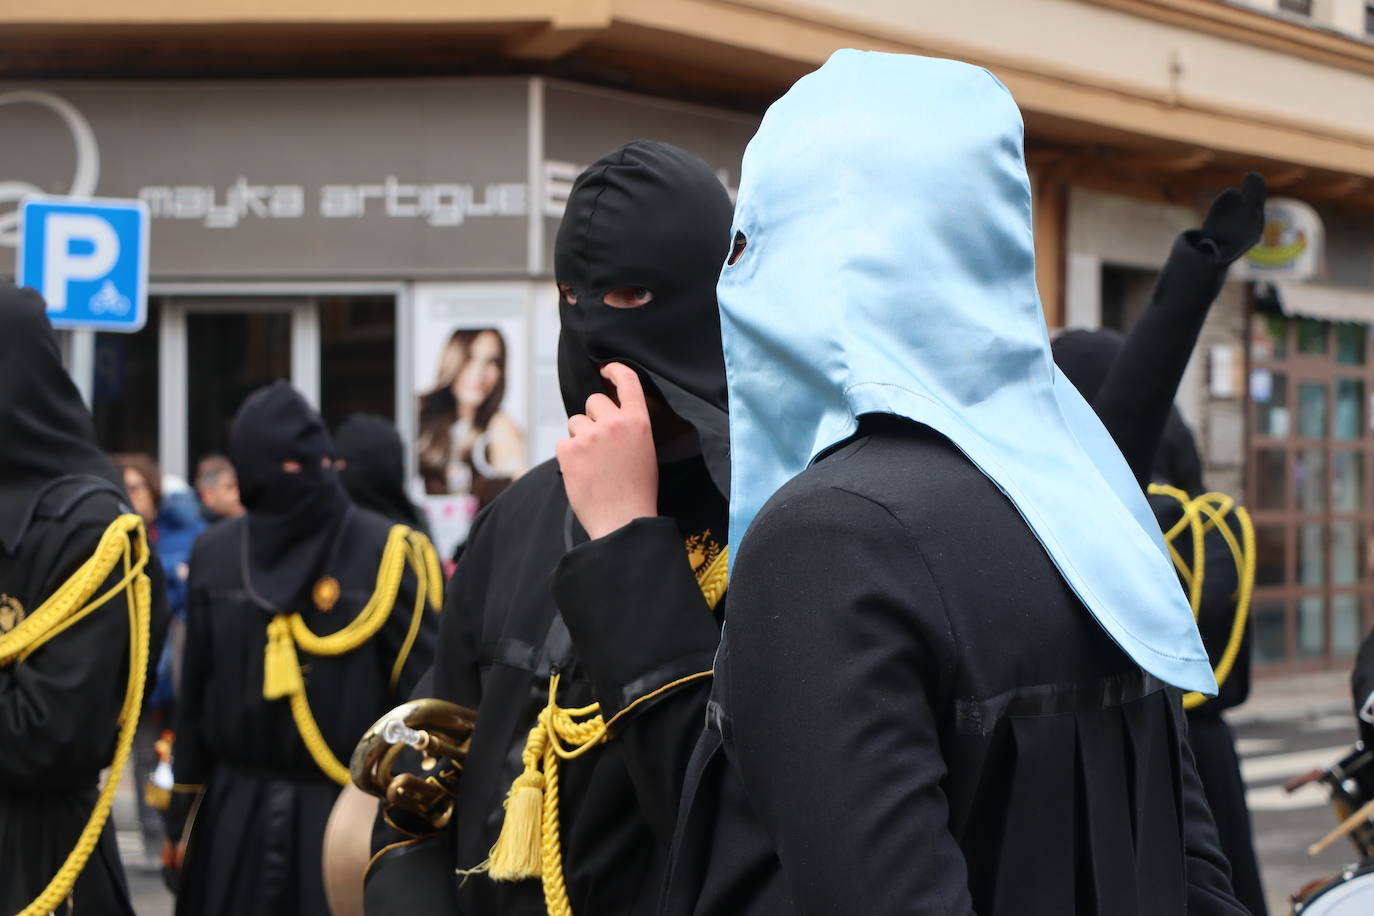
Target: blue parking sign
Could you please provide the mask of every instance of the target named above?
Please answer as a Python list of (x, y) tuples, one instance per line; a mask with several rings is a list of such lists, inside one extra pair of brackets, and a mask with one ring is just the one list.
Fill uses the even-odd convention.
[(104, 200), (28, 199), (22, 204), (17, 273), (18, 284), (36, 289), (47, 301), (48, 315), (54, 327), (95, 329), (100, 331), (137, 332), (146, 321), (149, 216), (145, 203), (135, 200)]

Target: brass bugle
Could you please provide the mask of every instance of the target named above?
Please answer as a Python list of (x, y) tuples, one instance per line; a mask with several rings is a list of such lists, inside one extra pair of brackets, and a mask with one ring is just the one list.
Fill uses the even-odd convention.
[[(452, 811), (452, 789), (463, 767), (476, 717), (472, 710), (444, 700), (425, 698), (404, 703), (382, 716), (367, 730), (355, 749), (350, 761), (350, 774), (353, 784), (368, 794), (420, 816), (436, 829), (446, 826)], [(442, 777), (393, 772), (397, 757), (408, 747), (423, 755), (425, 770), (434, 770), (438, 760), (449, 760), (452, 765)]]

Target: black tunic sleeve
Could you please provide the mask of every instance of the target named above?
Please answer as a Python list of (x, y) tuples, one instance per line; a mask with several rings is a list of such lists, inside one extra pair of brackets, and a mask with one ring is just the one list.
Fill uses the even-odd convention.
[(756, 519), (738, 557), (733, 579), (732, 612), (725, 631), (731, 650), (726, 668), (727, 746), (758, 816), (771, 837), (796, 914), (892, 913), (958, 916), (972, 912), (965, 858), (949, 829), (949, 803), (941, 785), (946, 775), (935, 706), (949, 675), (941, 662), (956, 657), (940, 594), (906, 530), (881, 505), (833, 487), (778, 506)]
[[(126, 689), (129, 656), (130, 618), (124, 591), (39, 648), (24, 661), (0, 669), (0, 784), (14, 789), (28, 785), (87, 779), (110, 763)], [(46, 599), (92, 555), (105, 530), (101, 525), (85, 524), (63, 534), (62, 561), (41, 584), (39, 601)], [(152, 657), (159, 643), (159, 623), (165, 624), (165, 597), (160, 592), (160, 579), (155, 578), (153, 592)], [(97, 594), (117, 583), (124, 573), (118, 566)], [(154, 555), (150, 559), (150, 576), (159, 562)]]
[(711, 670), (720, 630), (692, 572), (677, 523), (671, 517), (640, 518), (603, 537), (581, 544), (565, 555), (554, 574), (553, 593), (580, 657), (589, 670), (603, 715), (609, 719), (640, 698), (673, 684), (678, 685), (629, 711), (617, 724), (614, 739), (620, 748), (635, 788), (640, 810), (664, 844), (671, 841), (684, 770), (701, 730), (710, 683), (709, 677), (692, 677)]
[(1092, 404), (1143, 488), (1149, 483), (1154, 459), (1179, 385), (1205, 319), (1225, 279), (1227, 267), (1195, 230), (1178, 236), (1146, 308), (1131, 331)]

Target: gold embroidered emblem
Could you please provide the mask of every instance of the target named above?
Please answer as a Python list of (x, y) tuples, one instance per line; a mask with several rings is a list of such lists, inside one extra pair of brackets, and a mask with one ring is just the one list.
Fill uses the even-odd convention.
[(333, 610), (340, 596), (341, 589), (337, 579), (327, 575), (320, 578), (315, 584), (312, 591), (312, 598), (315, 605), (320, 611), (328, 613)]
[(20, 624), (25, 619), (26, 614), (21, 602), (8, 594), (0, 593), (0, 634), (8, 633)]
[(711, 529), (707, 529), (700, 533), (687, 538), (685, 544), (690, 564), (699, 583), (721, 551), (721, 547), (712, 537)]

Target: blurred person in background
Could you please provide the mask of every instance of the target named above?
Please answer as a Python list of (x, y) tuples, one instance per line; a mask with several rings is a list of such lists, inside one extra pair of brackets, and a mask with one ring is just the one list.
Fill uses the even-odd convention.
[[(328, 814), (348, 776), (346, 763), (358, 737), (378, 716), (408, 696), (433, 657), (433, 637), (442, 584), (427, 571), (439, 566), (427, 538), (352, 504), (334, 467), (336, 451), (322, 419), (288, 383), (279, 380), (247, 397), (232, 425), (230, 450), (246, 513), (208, 528), (195, 545), (190, 565), (186, 643), (173, 765), (178, 794), (169, 813), (169, 832), (185, 842), (176, 909), (177, 914), (280, 914), (328, 916), (321, 869), (321, 846)], [(203, 793), (189, 830), (183, 830), (194, 795)], [(419, 573), (409, 556), (430, 552)]]
[[(117, 469), (96, 446), (92, 419), (65, 370), (40, 296), (0, 281), (0, 502), (0, 913), (14, 914), (41, 900), (37, 911), (90, 916), (132, 914), (112, 824), (95, 815), (101, 770), (113, 765), (103, 791), (114, 793), (142, 705), (138, 698), (152, 683), (147, 668), (130, 672), (131, 647), (152, 666), (167, 619), (160, 565), (140, 548), (144, 540)], [(94, 831), (94, 850), (63, 868), (84, 829)], [(148, 564), (127, 577), (123, 561)], [(111, 599), (96, 608), (91, 600), (113, 588)]]
[(506, 386), (506, 344), (500, 331), (494, 328), (454, 330), (440, 360), (435, 387), (419, 398), (418, 464), (427, 494), (473, 494), (479, 511), (527, 467), (525, 434), (516, 421), (501, 408)]
[(423, 512), (411, 501), (405, 490), (405, 468), (403, 443), (394, 425), (383, 417), (364, 413), (353, 413), (339, 426), (334, 437), (338, 456), (335, 465), (343, 485), (355, 505), (371, 510), (396, 523), (403, 524), (427, 534), (428, 530)]
[(225, 455), (211, 454), (204, 457), (198, 462), (194, 477), (194, 487), (202, 507), (202, 515), (208, 523), (224, 518), (234, 518), (242, 514), (244, 510), (240, 499), (237, 476), (232, 464)]
[(146, 868), (160, 867), (164, 828), (159, 810), (151, 804), (144, 788), (159, 759), (155, 744), (171, 725), (180, 672), (186, 610), (186, 588), (191, 550), (197, 535), (205, 528), (195, 496), (185, 486), (164, 495), (164, 479), (157, 461), (145, 453), (122, 453), (111, 456), (123, 475), (124, 487), (136, 512), (144, 519), (150, 542), (154, 544), (165, 575), (167, 600), (171, 615), (166, 638), (156, 666), (156, 677), (145, 696), (145, 710), (134, 748), (134, 770), (140, 826), (143, 835)]

